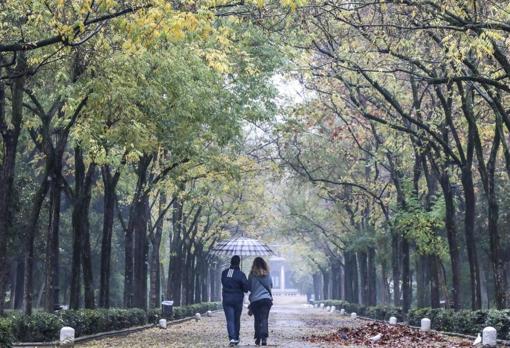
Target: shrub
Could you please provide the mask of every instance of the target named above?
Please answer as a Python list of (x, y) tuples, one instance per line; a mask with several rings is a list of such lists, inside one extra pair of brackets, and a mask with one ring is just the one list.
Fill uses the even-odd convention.
[(497, 331), (499, 338), (506, 339), (510, 339), (510, 310), (489, 310), (488, 313), (485, 324), (485, 326), (490, 326), (494, 327)]
[(12, 333), (12, 323), (9, 319), (5, 318), (0, 318), (0, 347), (4, 347), (9, 348), (12, 346), (12, 342), (14, 341), (14, 337)]
[[(58, 339), (60, 329), (64, 326), (74, 327), (76, 337), (98, 333), (123, 329), (131, 327), (144, 325), (148, 323), (157, 323), (161, 315), (161, 309), (152, 309), (146, 312), (141, 309), (83, 309), (81, 310), (70, 310), (53, 313), (38, 312), (28, 316), (17, 314), (4, 318), (0, 318), (0, 347), (10, 347), (11, 341), (24, 342), (46, 342)], [(191, 316), (198, 312), (202, 313), (220, 308), (218, 303), (202, 303), (193, 305), (174, 308), (174, 317), (178, 319)]]
[(12, 331), (16, 341), (29, 342), (38, 342), (51, 341), (57, 339), (60, 328), (64, 326), (62, 320), (56, 314), (41, 312), (37, 312), (30, 316), (22, 315), (13, 316), (12, 321)]

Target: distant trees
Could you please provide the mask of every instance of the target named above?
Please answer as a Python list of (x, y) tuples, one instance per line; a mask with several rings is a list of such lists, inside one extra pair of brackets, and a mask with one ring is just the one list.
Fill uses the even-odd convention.
[[(306, 180), (312, 181), (336, 201), (352, 202), (354, 198), (340, 195), (348, 187), (357, 193), (355, 220), (349, 224), (360, 232), (366, 229), (363, 219), (383, 236), (384, 243), (391, 247), (392, 271), (391, 287), (395, 302), (407, 310), (415, 300), (411, 283), (417, 283), (416, 304), (437, 307), (442, 300), (456, 310), (468, 305), (475, 310), (481, 307), (483, 293), (493, 307), (506, 307), (508, 288), (502, 253), (508, 242), (505, 220), (499, 215), (508, 190), (508, 126), (505, 102), (508, 91), (507, 51), (505, 44), (509, 32), (503, 24), (509, 15), (502, 8), (508, 5), (494, 2), (444, 1), (330, 3), (318, 1), (302, 10), (302, 19), (306, 24), (298, 46), (307, 52), (309, 72), (305, 77), (305, 85), (316, 93), (301, 109), (293, 110), (288, 135), (281, 146), (287, 150), (283, 156), (291, 168)], [(464, 290), (461, 262), (467, 260), (469, 268), (469, 292)], [(357, 254), (357, 260), (364, 262), (366, 249)], [(491, 284), (482, 286), (482, 278), (490, 279)], [(319, 147), (313, 142), (314, 137), (322, 140)], [(348, 242), (343, 251), (347, 253), (352, 243)], [(442, 273), (443, 263), (450, 266)], [(307, 139), (298, 134), (310, 133)], [(295, 122), (302, 124), (296, 131)], [(366, 276), (362, 266), (360, 276)], [(362, 213), (370, 208), (368, 216)]]

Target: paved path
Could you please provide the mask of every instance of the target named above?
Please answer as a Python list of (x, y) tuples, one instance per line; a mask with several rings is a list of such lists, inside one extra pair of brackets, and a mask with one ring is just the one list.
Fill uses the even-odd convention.
[[(165, 330), (155, 328), (121, 337), (111, 337), (78, 345), (78, 347), (100, 348), (115, 347), (139, 348), (144, 347), (169, 347), (173, 348), (188, 347), (227, 347), (225, 320), (222, 312), (215, 312), (211, 318), (205, 317), (198, 322), (194, 320), (172, 326)], [(327, 334), (333, 332), (340, 327), (352, 327), (364, 323), (359, 320), (352, 320), (346, 317), (342, 317), (337, 313), (333, 314), (319, 309), (310, 309), (298, 304), (280, 304), (273, 307), (270, 316), (270, 336), (268, 342), (270, 346), (294, 348), (321, 347), (334, 347), (327, 343), (315, 344), (304, 341), (302, 337), (314, 334)], [(241, 337), (240, 347), (246, 347), (255, 346), (253, 338), (253, 319), (246, 314), (245, 309), (242, 316)]]

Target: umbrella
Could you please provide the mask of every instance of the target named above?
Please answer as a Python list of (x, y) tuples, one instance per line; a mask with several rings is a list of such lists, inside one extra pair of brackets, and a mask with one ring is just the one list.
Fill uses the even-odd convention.
[(212, 254), (215, 255), (234, 256), (232, 255), (247, 256), (255, 256), (274, 255), (274, 253), (269, 246), (264, 243), (254, 239), (243, 237), (242, 236), (218, 242), (212, 249)]

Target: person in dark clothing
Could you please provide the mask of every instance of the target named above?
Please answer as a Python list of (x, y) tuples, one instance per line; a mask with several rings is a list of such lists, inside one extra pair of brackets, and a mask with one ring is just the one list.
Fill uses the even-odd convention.
[(240, 321), (243, 305), (244, 295), (248, 290), (248, 282), (245, 274), (239, 269), (240, 261), (240, 257), (236, 255), (232, 257), (230, 267), (222, 272), (221, 283), (222, 281), (222, 301), (227, 323), (227, 328), (230, 344), (231, 347), (239, 344), (240, 325)]
[(257, 257), (254, 261), (252, 267), (249, 277), (250, 291), (250, 305), (249, 309), (254, 316), (255, 337), (255, 344), (265, 346), (267, 345), (268, 332), (268, 321), (269, 313), (273, 303), (271, 288), (273, 287), (272, 280), (267, 263), (261, 257)]

